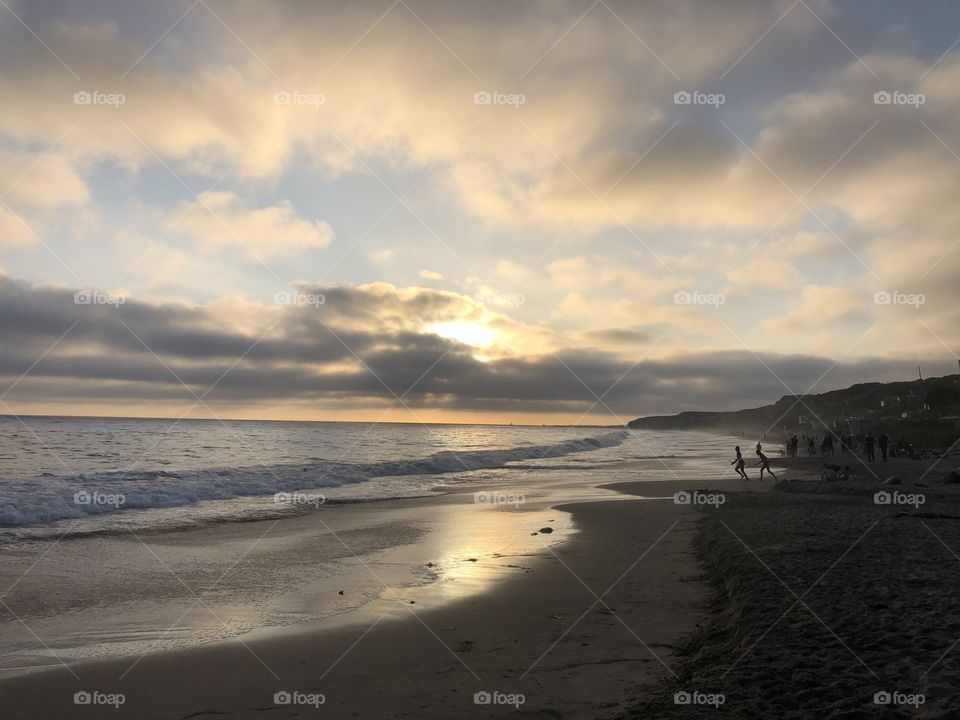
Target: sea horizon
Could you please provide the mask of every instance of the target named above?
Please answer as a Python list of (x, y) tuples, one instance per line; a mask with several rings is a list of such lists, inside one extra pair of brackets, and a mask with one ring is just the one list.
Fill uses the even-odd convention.
[(85, 419), (108, 420), (174, 420), (179, 422), (190, 421), (229, 422), (264, 422), (287, 423), (333, 423), (369, 425), (373, 424), (382, 425), (476, 425), (532, 427), (574, 427), (593, 428), (620, 427), (625, 424), (555, 423), (539, 423), (499, 422), (410, 421), (366, 420), (306, 419), (246, 418), (219, 417), (203, 418), (195, 418), (171, 416), (95, 415), (29, 414), (0, 413), (0, 418), (15, 419), (25, 418), (48, 419)]

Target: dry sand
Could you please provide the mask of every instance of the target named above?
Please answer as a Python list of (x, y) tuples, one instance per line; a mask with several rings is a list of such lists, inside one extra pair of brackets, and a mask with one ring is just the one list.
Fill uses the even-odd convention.
[[(943, 462), (928, 473), (931, 464), (905, 460), (872, 466), (881, 480), (896, 472), (902, 485), (883, 485), (856, 463), (851, 463), (862, 479), (846, 482), (795, 481), (778, 484), (772, 493), (735, 492), (718, 511), (702, 513), (696, 543), (712, 587), (712, 614), (701, 632), (683, 649), (677, 678), (663, 684), (620, 717), (853, 718), (960, 717), (960, 486), (939, 484), (949, 465)], [(704, 704), (676, 705), (674, 693), (695, 691), (725, 699), (719, 707)], [(874, 494), (880, 492), (901, 493), (891, 504), (875, 504)], [(793, 468), (817, 468), (821, 461), (791, 461)]]

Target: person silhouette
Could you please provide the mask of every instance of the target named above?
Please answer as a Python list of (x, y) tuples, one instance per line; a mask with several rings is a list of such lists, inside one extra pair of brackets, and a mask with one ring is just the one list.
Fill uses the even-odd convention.
[(730, 463), (735, 465), (735, 471), (745, 480), (749, 480), (749, 479), (745, 471), (745, 461), (741, 453), (740, 447), (736, 445), (735, 449), (736, 455), (735, 459)]
[(885, 432), (881, 431), (881, 432), (877, 439), (877, 443), (879, 447), (881, 452), (882, 462), (887, 462), (888, 458), (888, 451), (889, 437)]
[(774, 472), (772, 470), (769, 464), (769, 460), (766, 455), (762, 451), (758, 443), (757, 453), (760, 459), (760, 461), (756, 464), (760, 465), (760, 479), (762, 482), (764, 469), (776, 480), (778, 479)]
[(876, 460), (874, 447), (875, 445), (875, 439), (871, 432), (868, 432), (864, 440), (864, 447), (867, 460), (871, 462)]

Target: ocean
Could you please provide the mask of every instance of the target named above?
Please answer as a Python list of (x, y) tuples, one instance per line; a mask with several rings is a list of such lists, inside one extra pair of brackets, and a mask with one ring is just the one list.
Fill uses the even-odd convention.
[(588, 470), (627, 459), (706, 456), (726, 450), (697, 434), (633, 432), (620, 428), (476, 425), (132, 419), (54, 417), (1, 417), (0, 422), (0, 542), (131, 530), (146, 531), (186, 528), (208, 523), (260, 519), (304, 512), (318, 505), (430, 495), (484, 479), (499, 482), (557, 469)]
[(597, 486), (618, 481), (681, 479), (699, 483), (730, 475), (733, 439), (696, 433), (632, 431), (619, 427), (558, 427), (170, 420), (33, 417), (0, 419), (0, 587), (7, 588), (0, 613), (0, 677), (99, 658), (129, 655), (131, 666), (144, 654), (251, 636), (348, 623), (368, 623), (395, 612), (397, 597), (412, 600), (423, 610), (484, 591), (528, 569), (530, 561), (578, 533), (568, 514), (553, 509), (564, 502), (628, 497)]

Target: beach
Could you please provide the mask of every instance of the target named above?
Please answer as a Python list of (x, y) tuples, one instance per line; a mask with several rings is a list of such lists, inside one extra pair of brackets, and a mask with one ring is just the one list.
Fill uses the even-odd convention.
[[(778, 461), (777, 472), (793, 478), (762, 494), (751, 488), (731, 494), (717, 512), (702, 515), (695, 542), (711, 591), (709, 619), (682, 649), (675, 681), (666, 683), (619, 717), (740, 718), (794, 717), (859, 718), (955, 717), (960, 710), (960, 657), (956, 652), (960, 629), (957, 600), (960, 595), (960, 486), (942, 480), (957, 468), (957, 458), (935, 461), (898, 460), (866, 465), (846, 456), (833, 461), (851, 465), (857, 477), (848, 481), (821, 482), (818, 475), (822, 458)], [(700, 702), (677, 703), (681, 701), (699, 692)], [(710, 698), (724, 698), (719, 707), (705, 701)]]
[[(940, 483), (955, 460), (870, 464), (874, 477), (854, 460), (850, 481), (820, 481), (820, 459), (773, 460), (781, 481), (734, 480), (698, 461), (660, 458), (623, 461), (587, 476), (555, 471), (526, 486), (523, 503), (478, 503), (472, 491), (365, 503), (287, 517), (135, 537), (93, 537), (71, 541), (79, 556), (94, 551), (116, 558), (148, 545), (170, 579), (163, 617), (191, 605), (180, 621), (188, 631), (236, 623), (241, 632), (230, 639), (128, 653), (18, 673), (0, 681), (7, 717), (221, 718), (304, 717), (370, 718), (525, 717), (535, 718), (748, 717), (944, 717), (958, 710), (960, 659), (952, 654), (960, 629), (955, 600), (960, 594), (960, 486)], [(332, 597), (343, 606), (327, 617), (260, 629), (249, 609), (218, 596), (218, 583), (256, 587), (272, 565), (297, 575), (296, 591), (282, 595), (294, 608)], [(176, 576), (178, 552), (203, 546), (216, 556), (226, 547), (249, 549), (221, 563), (234, 566), (235, 578)], [(322, 573), (336, 553), (351, 572)], [(118, 604), (111, 604), (110, 617), (128, 624)], [(44, 628), (42, 612), (29, 625)], [(62, 606), (48, 616), (71, 616)]]
[[(515, 531), (531, 541), (515, 553), (481, 552), (462, 560), (463, 574), (440, 585), (468, 587), (432, 592), (392, 588), (350, 623), (309, 629), (303, 627), (180, 651), (82, 664), (9, 678), (0, 685), (11, 717), (263, 717), (307, 717), (317, 708), (307, 705), (277, 705), (274, 694), (287, 692), (306, 703), (324, 698), (319, 710), (327, 717), (487, 717), (500, 712), (529, 717), (593, 717), (623, 709), (643, 685), (656, 683), (669, 673), (678, 641), (694, 630), (706, 607), (706, 587), (693, 552), (694, 513), (671, 498), (681, 483), (634, 483), (621, 489), (661, 499), (639, 499), (604, 488), (591, 491), (602, 499), (544, 508), (535, 499), (521, 512), (495, 508), (484, 512), (508, 516)], [(86, 707), (73, 704), (75, 692), (101, 693), (100, 698), (125, 698), (120, 707)], [(243, 530), (254, 535), (266, 529), (249, 522)], [(405, 499), (390, 503), (395, 509), (420, 502)], [(383, 567), (373, 562), (365, 571), (375, 577)], [(490, 693), (491, 703), (482, 705), (483, 693)]]
[[(387, 447), (364, 426), (295, 426), (300, 443), (290, 443), (288, 424), (250, 423), (228, 429), (195, 423), (144, 461), (139, 454), (157, 423), (108, 420), (84, 425), (65, 418), (37, 423), (77, 475), (30, 475), (29, 462), (3, 485), (5, 527), (0, 535), (0, 639), (0, 692), (12, 717), (259, 717), (299, 717), (320, 711), (331, 717), (443, 717), (510, 712), (584, 718), (625, 710), (640, 690), (669, 676), (676, 646), (701, 620), (707, 597), (693, 544), (694, 514), (672, 496), (712, 472), (726, 439), (706, 434), (632, 432), (608, 428), (384, 427), (393, 444)], [(229, 445), (260, 451), (261, 465), (226, 451)], [(126, 503), (101, 508), (78, 498), (123, 497)], [(124, 444), (109, 457), (89, 447), (116, 439)], [(338, 443), (353, 449), (352, 463), (344, 463)], [(213, 447), (210, 458), (190, 450), (198, 445)], [(283, 492), (258, 496), (273, 485)], [(113, 470), (140, 462), (137, 470)]]

